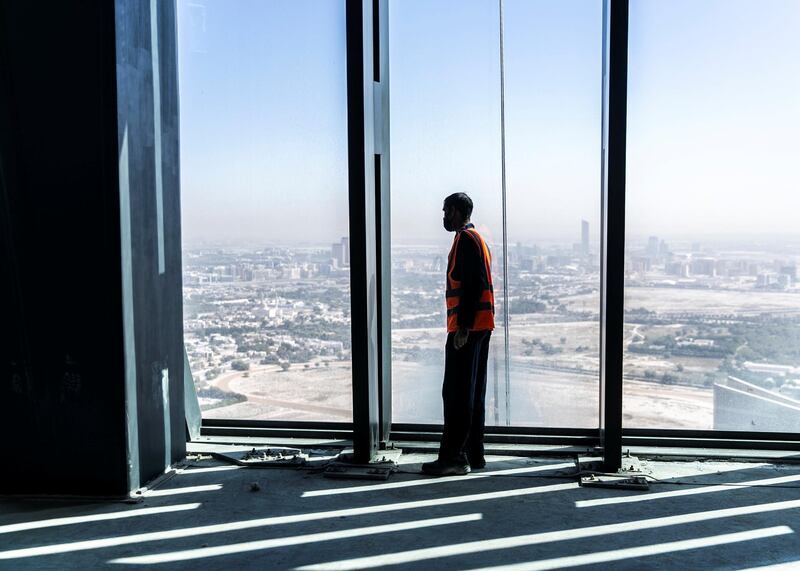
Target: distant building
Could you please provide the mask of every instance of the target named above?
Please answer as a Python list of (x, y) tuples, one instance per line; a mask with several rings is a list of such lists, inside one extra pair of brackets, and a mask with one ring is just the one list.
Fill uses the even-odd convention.
[(342, 268), (350, 266), (350, 254), (349, 237), (342, 237), (339, 243), (333, 243), (331, 246), (331, 258), (332, 258), (334, 267)]
[(568, 257), (560, 255), (548, 255), (546, 258), (546, 262), (548, 266), (553, 267), (559, 267), (567, 265), (571, 262), (571, 259)]
[(350, 263), (350, 250), (349, 237), (341, 237), (341, 243), (343, 250), (343, 266), (349, 267)]
[(659, 254), (659, 244), (660, 246), (659, 240), (657, 236), (651, 236), (648, 240), (647, 250), (646, 251), (649, 256), (653, 257), (657, 257)]
[(590, 250), (589, 245), (589, 223), (585, 220), (581, 220), (581, 250), (583, 254), (589, 254)]
[(340, 242), (338, 243), (333, 243), (331, 247), (331, 257), (333, 261), (333, 265), (340, 268), (345, 267), (346, 263), (344, 243)]
[(679, 260), (665, 263), (665, 273), (669, 275), (685, 278), (689, 278), (689, 265), (686, 261)]
[(257, 269), (252, 271), (253, 277), (252, 279), (257, 280), (266, 280), (271, 279), (276, 277), (277, 273), (274, 269)]
[(634, 256), (631, 261), (631, 270), (638, 273), (643, 273), (651, 271), (652, 265), (650, 258), (645, 256)]
[(713, 277), (716, 276), (716, 260), (713, 258), (693, 258), (690, 264), (690, 269), (691, 275), (700, 275)]
[(768, 288), (778, 284), (777, 278), (777, 274), (767, 272), (758, 273), (756, 285), (759, 288)]

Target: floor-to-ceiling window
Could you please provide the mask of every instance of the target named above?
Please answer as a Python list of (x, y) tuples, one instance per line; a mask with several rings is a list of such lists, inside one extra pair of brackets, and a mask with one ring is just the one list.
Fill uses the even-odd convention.
[[(392, 270), (392, 399), (394, 422), (441, 422), (441, 385), (444, 366), (443, 351), (446, 336), (444, 290), (448, 251), (454, 236), (442, 228), (442, 205), (444, 197), (455, 192), (467, 192), (474, 201), (473, 221), (492, 249), (495, 292), (503, 292), (501, 157), (500, 152), (499, 27), (497, 3), (480, 0), (397, 0), (389, 2), (391, 114)], [(493, 337), (490, 347), (487, 419), (504, 410), (505, 352), (501, 325)], [(502, 296), (498, 294), (497, 323), (503, 324)]]
[(352, 418), (350, 346), (350, 322), (344, 0), (178, 0), (178, 18), (183, 232), (185, 344), (204, 418), (347, 421)]
[[(392, 213), (392, 295), (393, 417), (396, 422), (440, 422), (445, 330), (444, 278), (451, 235), (441, 229), (441, 200), (451, 192), (466, 191), (475, 203), (473, 221), (492, 248), (497, 327), (492, 337), (487, 390), (487, 423), (492, 425), (594, 427), (598, 426), (599, 365), (599, 234), (601, 187), (603, 13), (601, 0), (544, 0), (504, 2), (503, 33), (504, 102), (501, 91), (501, 43), (500, 2), (482, 0), (469, 2), (405, 0), (390, 2)], [(505, 105), (506, 193), (503, 197), (501, 104)]]
[[(389, 7), (391, 155), (392, 420), (397, 423), (440, 422), (445, 330), (445, 267), (452, 236), (441, 227), (442, 199), (463, 190), (475, 200), (474, 222), (492, 249), (497, 316), (489, 364), (487, 424), (503, 426), (593, 428), (599, 425), (601, 221), (603, 166), (603, 0), (391, 0)], [(788, 431), (800, 429), (800, 331), (796, 261), (800, 237), (792, 224), (800, 174), (795, 158), (800, 150), (800, 9), (794, 1), (630, 0), (627, 154), (624, 423), (626, 427)], [(179, 9), (186, 345), (201, 403), (208, 418), (299, 420), (347, 420), (351, 419), (344, 2), (207, 2), (182, 0)]]
[(527, 426), (592, 428), (599, 425), (600, 208), (602, 192), (602, 138), (603, 0), (505, 0), (504, 9), (505, 101), (507, 196), (509, 383), (506, 424)]
[(800, 428), (800, 289), (797, 266), (800, 255), (800, 233), (797, 218), (800, 196), (800, 6), (794, 0), (631, 0), (629, 41), (624, 416), (625, 427), (797, 432)]

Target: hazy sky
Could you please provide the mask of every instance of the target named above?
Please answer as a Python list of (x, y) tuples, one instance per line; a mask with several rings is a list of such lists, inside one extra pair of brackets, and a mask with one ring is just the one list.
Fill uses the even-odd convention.
[[(800, 204), (800, 2), (790, 0), (631, 0), (628, 160), (628, 231), (631, 236), (754, 233), (795, 233)], [(347, 232), (344, 0), (179, 0), (179, 39), (183, 229), (185, 241), (250, 239), (263, 242), (334, 241)], [(497, 242), (501, 235), (499, 10), (496, 0), (390, 0), (391, 147), (393, 234), (396, 242), (447, 242), (440, 218), (441, 197), (458, 190), (468, 191), (476, 202), (475, 221)], [(598, 0), (505, 0), (507, 207), (509, 241), (580, 240), (580, 219), (589, 220), (597, 240), (600, 211), (602, 1)]]

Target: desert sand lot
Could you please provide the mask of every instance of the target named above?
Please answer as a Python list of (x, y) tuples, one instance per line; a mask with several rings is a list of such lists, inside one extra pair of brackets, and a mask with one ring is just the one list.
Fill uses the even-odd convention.
[[(671, 288), (625, 287), (625, 308), (644, 308), (648, 310), (666, 314), (687, 312), (704, 313), (740, 314), (782, 312), (800, 312), (800, 294), (764, 290), (752, 291), (735, 291)], [(571, 308), (578, 309), (590, 308), (592, 301), (597, 308), (597, 296), (586, 295), (567, 298), (562, 301)]]
[[(493, 334), (487, 386), (487, 424), (553, 427), (596, 427), (598, 423), (599, 383), (596, 372), (599, 367), (599, 324), (597, 320), (559, 322), (550, 314), (514, 314), (509, 321), (510, 382), (507, 387), (504, 366), (504, 332), (500, 327)], [(232, 418), (349, 421), (352, 417), (350, 363), (332, 363), (330, 367), (294, 365), (285, 373), (275, 365), (255, 367), (246, 378), (240, 373), (223, 375), (213, 383), (220, 388), (246, 395), (249, 401), (207, 411), (210, 418)], [(443, 374), (443, 348), (447, 334), (440, 328), (393, 330), (392, 343), (396, 353), (393, 363), (393, 415), (396, 422), (441, 423), (441, 381)], [(624, 424), (630, 428), (713, 428), (713, 390), (705, 387), (689, 387), (626, 379), (624, 387)], [(750, 292), (626, 287), (626, 305), (658, 312), (703, 312), (707, 313), (788, 312), (800, 310), (800, 295), (780, 292)], [(672, 370), (681, 359), (666, 361), (657, 357), (629, 354), (625, 364), (632, 371), (647, 368), (658, 372)], [(597, 308), (598, 296), (593, 294), (567, 298), (563, 302), (574, 310), (591, 311)], [(714, 370), (715, 360), (687, 358), (680, 362), (689, 371)], [(626, 325), (626, 343), (639, 335), (635, 325)], [(540, 348), (542, 343), (557, 348), (557, 353), (545, 354)]]
[[(218, 388), (247, 395), (248, 401), (205, 411), (208, 418), (239, 418), (243, 419), (349, 421), (352, 417), (350, 365), (345, 362), (306, 369), (300, 364), (285, 372), (275, 365), (254, 368), (246, 378), (240, 373), (226, 374), (213, 382)], [(575, 427), (592, 428), (598, 426), (599, 402), (599, 379), (588, 371), (581, 374), (537, 368), (535, 358), (512, 359), (510, 384), (507, 391), (502, 358), (494, 357), (489, 364), (487, 391), (487, 424), (550, 427)], [(646, 428), (711, 428), (713, 423), (712, 390), (626, 380), (624, 390), (624, 421), (626, 426)], [(393, 415), (396, 422), (439, 423), (441, 419), (441, 381), (443, 373), (443, 359), (421, 363), (396, 360), (393, 364)], [(422, 339), (441, 350), (442, 336), (423, 330), (409, 330), (400, 335), (403, 343), (419, 343)], [(587, 322), (583, 327), (590, 330), (597, 323)], [(495, 350), (502, 350), (502, 343), (495, 342)], [(558, 329), (549, 324), (543, 330)]]
[(247, 377), (240, 373), (224, 375), (214, 380), (213, 384), (223, 390), (235, 392), (247, 396), (247, 401), (205, 411), (204, 417), (222, 419), (236, 418), (258, 420), (317, 420), (346, 422), (352, 420), (351, 379), (351, 366), (349, 362), (334, 362), (328, 367), (311, 365), (307, 370), (302, 364), (293, 365), (287, 372), (275, 365), (257, 366), (252, 368)]

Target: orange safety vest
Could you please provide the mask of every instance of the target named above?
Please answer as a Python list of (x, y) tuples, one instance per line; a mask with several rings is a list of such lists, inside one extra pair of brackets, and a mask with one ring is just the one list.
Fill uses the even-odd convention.
[(460, 239), (473, 239), (480, 249), (486, 272), (488, 287), (482, 291), (477, 308), (473, 325), (468, 331), (494, 330), (494, 298), (491, 271), (491, 253), (484, 240), (474, 228), (467, 228), (456, 233), (448, 258), (446, 299), (447, 315), (447, 332), (454, 332), (458, 330), (458, 309), (460, 301), (461, 287), (461, 281), (454, 279), (452, 275), (455, 267), (458, 246)]

